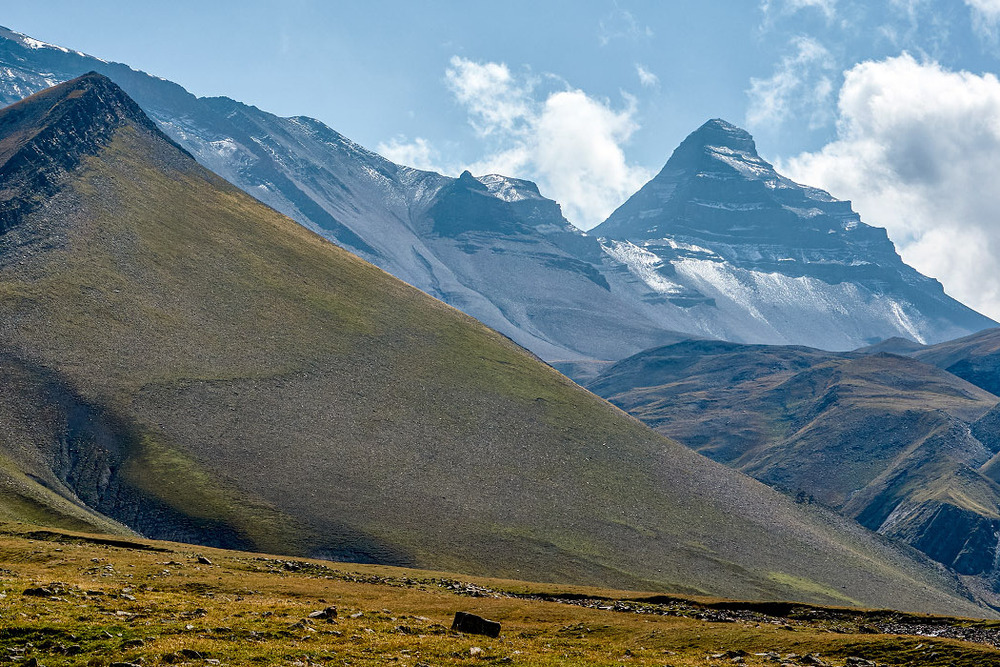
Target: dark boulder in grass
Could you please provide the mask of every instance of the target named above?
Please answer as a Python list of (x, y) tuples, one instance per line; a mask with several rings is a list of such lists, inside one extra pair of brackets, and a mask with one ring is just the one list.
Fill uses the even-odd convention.
[(486, 619), (470, 613), (464, 612), (456, 612), (452, 627), (452, 630), (465, 633), (484, 635), (493, 638), (499, 637), (501, 627), (500, 623)]
[(309, 619), (321, 619), (331, 621), (337, 617), (337, 606), (329, 606), (324, 609), (311, 612), (308, 616)]

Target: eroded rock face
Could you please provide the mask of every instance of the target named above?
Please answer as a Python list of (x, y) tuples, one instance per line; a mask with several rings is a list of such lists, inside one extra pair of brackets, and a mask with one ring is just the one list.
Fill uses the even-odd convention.
[(905, 541), (937, 561), (964, 575), (980, 575), (993, 569), (997, 548), (1000, 519), (990, 518), (980, 513), (951, 504), (933, 501), (913, 505), (900, 505), (880, 529), (879, 533)]
[[(0, 197), (0, 233), (7, 231), (55, 190), (59, 178), (79, 165), (84, 156), (93, 154), (109, 142), (115, 131), (127, 124), (135, 124), (151, 132), (162, 134), (135, 103), (103, 76), (88, 75), (81, 78), (71, 101), (44, 91), (34, 103), (14, 105), (4, 114), (0, 123), (0, 177), (3, 187)], [(32, 197), (16, 196), (30, 190)], [(47, 120), (43, 125), (38, 124), (43, 114)], [(50, 104), (38, 103), (50, 98)]]
[[(126, 421), (82, 396), (57, 372), (37, 366), (8, 353), (0, 353), (0, 381), (5, 389), (0, 394), (5, 411), (3, 417), (9, 435), (27, 437), (38, 444), (37, 449), (7, 452), (38, 483), (86, 512), (95, 511), (152, 538), (191, 542), (226, 548), (251, 548), (253, 544), (220, 522), (204, 521), (185, 515), (136, 486), (127, 473), (131, 462), (139, 455), (141, 433)], [(27, 410), (10, 412), (13, 399), (11, 393), (31, 405)]]

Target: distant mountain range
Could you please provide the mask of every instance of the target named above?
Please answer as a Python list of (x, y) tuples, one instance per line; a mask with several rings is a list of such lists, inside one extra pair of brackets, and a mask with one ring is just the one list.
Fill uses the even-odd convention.
[(993, 392), (1000, 390), (1000, 330), (994, 329), (927, 348), (899, 338), (851, 353), (834, 353), (800, 347), (744, 345), (715, 341), (691, 341), (649, 350), (615, 364), (586, 386), (665, 434), (714, 459), (738, 469), (800, 499), (832, 507), (871, 529), (906, 542), (962, 575), (994, 605), (1000, 604), (1000, 541), (1000, 397)]
[(801, 344), (836, 350), (851, 349), (897, 335), (928, 344), (968, 334), (996, 324), (946, 296), (940, 285), (903, 264), (883, 231), (863, 224), (847, 203), (783, 178), (758, 156), (750, 135), (722, 121), (709, 121), (682, 143), (660, 174), (589, 235), (565, 221), (557, 204), (543, 197), (533, 183), (496, 175), (450, 177), (397, 165), (354, 143), (314, 119), (279, 117), (226, 98), (196, 98), (176, 84), (4, 29), (0, 31), (0, 103), (11, 103), (52, 84), (95, 70), (116, 81), (168, 135), (204, 165), (263, 202), (407, 282), (473, 316), (579, 379), (594, 371), (590, 361), (617, 360), (644, 349), (696, 336), (750, 343)]
[[(0, 244), (0, 514), (8, 520), (142, 534), (216, 545), (542, 580), (689, 591), (734, 597), (806, 600), (976, 615), (992, 613), (972, 602), (963, 584), (911, 549), (897, 546), (822, 508), (801, 505), (646, 428), (554, 371), (494, 331), (336, 247), (205, 170), (159, 130), (113, 82), (91, 73), (0, 110), (0, 176), (3, 180)], [(457, 180), (465, 198), (486, 197), (478, 185)]]

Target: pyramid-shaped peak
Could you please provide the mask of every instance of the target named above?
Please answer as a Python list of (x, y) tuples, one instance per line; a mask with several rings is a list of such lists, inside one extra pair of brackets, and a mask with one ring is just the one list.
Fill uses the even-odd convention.
[(88, 156), (97, 156), (121, 128), (129, 127), (169, 144), (190, 158), (187, 153), (162, 133), (127, 94), (107, 77), (93, 72), (42, 91), (0, 110), (0, 180), (8, 193), (22, 193), (0, 202), (0, 234), (20, 223), (36, 204), (58, 190), (62, 177), (71, 172)]
[(754, 139), (751, 134), (745, 130), (722, 119), (717, 118), (709, 120), (687, 137), (681, 145), (688, 144), (699, 147), (722, 147), (757, 155)]
[(114, 128), (130, 124), (158, 132), (155, 125), (132, 99), (110, 79), (96, 72), (91, 72), (30, 96), (0, 111), (0, 130), (6, 138), (5, 144), (8, 150), (15, 148), (15, 144), (49, 127), (61, 126), (64, 130), (72, 127), (77, 137), (86, 138), (95, 133), (104, 134)]
[(464, 170), (455, 182), (456, 187), (461, 187), (466, 189), (484, 193), (488, 192), (488, 188), (484, 184), (474, 177), (469, 170)]

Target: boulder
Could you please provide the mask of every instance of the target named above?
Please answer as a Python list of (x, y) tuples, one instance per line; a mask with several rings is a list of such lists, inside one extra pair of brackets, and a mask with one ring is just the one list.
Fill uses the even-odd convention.
[(495, 638), (499, 636), (501, 627), (500, 623), (486, 619), (470, 613), (464, 612), (456, 612), (452, 627), (452, 630), (470, 634), (477, 634)]

